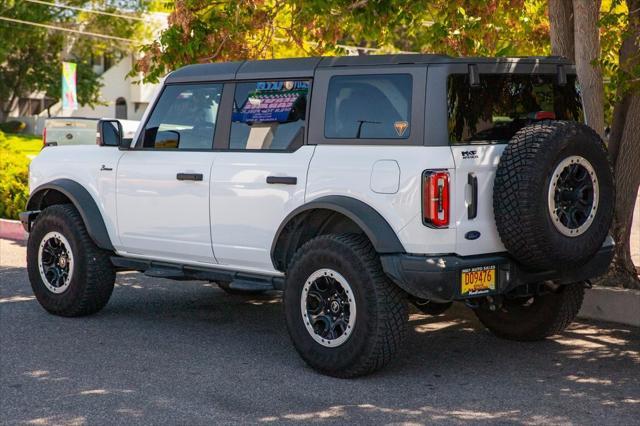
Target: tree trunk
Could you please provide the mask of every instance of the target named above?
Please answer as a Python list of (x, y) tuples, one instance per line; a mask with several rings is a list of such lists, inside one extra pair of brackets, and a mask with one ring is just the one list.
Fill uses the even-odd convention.
[(604, 86), (601, 69), (595, 62), (600, 56), (600, 46), (598, 20), (601, 0), (573, 0), (574, 18), (574, 36), (576, 69), (583, 97), (583, 101), (588, 125), (603, 137), (604, 131)]
[[(605, 284), (640, 289), (640, 282), (637, 271), (630, 254), (630, 236), (636, 199), (640, 183), (640, 169), (637, 164), (640, 160), (640, 94), (640, 89), (636, 86), (634, 91), (626, 93), (617, 92), (621, 99), (615, 106), (614, 110), (612, 128), (609, 143), (609, 152), (612, 160), (615, 165), (616, 185), (617, 190), (613, 232), (616, 243), (615, 258), (609, 273), (601, 282)], [(620, 50), (619, 61), (622, 71), (630, 78), (634, 78), (634, 71), (640, 64), (640, 58), (637, 54), (640, 50), (640, 17), (638, 11), (640, 7), (640, 0), (627, 0), (628, 11), (637, 11), (629, 16), (629, 36), (624, 40)]]
[(575, 61), (574, 34), (573, 6), (571, 0), (549, 0), (549, 7), (550, 34), (551, 44), (551, 51), (552, 55), (567, 57), (571, 62)]
[[(616, 177), (616, 203), (612, 233), (616, 242), (615, 257), (608, 274), (598, 280), (598, 284), (631, 288), (640, 288), (640, 282), (630, 254), (630, 235), (634, 209), (640, 181), (640, 117), (640, 89), (636, 86), (634, 91), (622, 92), (626, 89), (621, 86), (618, 94), (620, 101), (615, 105), (611, 132), (608, 145), (611, 159)], [(568, 57), (576, 62), (577, 73), (580, 81), (587, 120), (592, 127), (601, 134), (604, 126), (604, 95), (601, 71), (593, 62), (600, 57), (599, 32), (597, 21), (601, 0), (549, 0), (549, 16), (551, 27), (552, 53)], [(631, 35), (623, 41), (619, 56), (620, 68), (631, 78), (638, 77), (634, 73), (640, 65), (640, 45), (640, 0), (627, 0), (627, 5), (630, 12), (628, 33)], [(567, 31), (567, 23), (570, 18), (572, 8), (574, 13), (572, 31)], [(573, 47), (574, 57), (568, 56)]]
[[(640, 50), (640, 0), (627, 0), (628, 11), (637, 11), (630, 15), (627, 30), (628, 36), (624, 39), (619, 52), (619, 66), (623, 73), (629, 78), (634, 79), (634, 69), (640, 68), (640, 57), (638, 53)], [(623, 133), (630, 102), (633, 92), (624, 92), (625, 88), (619, 85), (617, 93), (619, 100), (614, 107), (612, 127), (608, 143), (609, 153), (614, 164), (616, 163), (620, 151)], [(640, 90), (637, 84), (635, 90), (637, 95)]]
[(640, 106), (640, 94), (636, 94), (630, 97), (620, 144), (620, 151), (615, 166), (616, 186), (617, 190), (613, 231), (616, 244), (615, 256), (608, 279), (611, 285), (622, 285), (623, 287), (640, 289), (640, 282), (637, 271), (633, 263), (630, 252), (630, 236), (634, 209), (640, 183), (640, 168), (637, 164), (640, 160)]
[(8, 121), (9, 117), (10, 114), (14, 107), (15, 102), (17, 98), (17, 94), (15, 89), (10, 98), (3, 107), (2, 113), (3, 117), (3, 122)]

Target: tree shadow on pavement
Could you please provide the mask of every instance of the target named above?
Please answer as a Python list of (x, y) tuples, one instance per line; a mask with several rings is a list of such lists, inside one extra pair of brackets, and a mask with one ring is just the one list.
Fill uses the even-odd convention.
[(335, 423), (570, 423), (635, 423), (640, 405), (640, 330), (611, 324), (578, 322), (562, 334), (542, 342), (523, 343), (500, 340), (483, 329), (471, 311), (460, 304), (437, 318), (412, 311), (407, 345), (384, 371), (355, 380), (338, 380), (311, 371), (297, 355), (288, 338), (278, 292), (248, 297), (227, 295), (212, 282), (179, 282), (150, 278), (137, 273), (120, 273), (111, 302), (97, 315), (81, 318), (60, 318), (46, 314), (33, 299), (24, 268), (11, 268), (1, 271), (3, 291), (0, 301), (3, 372), (1, 379), (2, 411), (7, 422), (73, 423), (180, 423), (184, 424), (316, 422)]

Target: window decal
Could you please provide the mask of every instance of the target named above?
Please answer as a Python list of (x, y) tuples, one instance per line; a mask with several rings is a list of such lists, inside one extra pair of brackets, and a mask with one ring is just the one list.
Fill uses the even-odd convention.
[(233, 112), (232, 119), (233, 122), (247, 123), (257, 123), (272, 122), (285, 123), (297, 120), (304, 117), (299, 117), (299, 104), (305, 100), (308, 93), (309, 83), (305, 81), (273, 81), (271, 82), (257, 82), (254, 91), (250, 92), (246, 101), (238, 110)]
[(397, 121), (394, 123), (394, 127), (399, 137), (402, 137), (408, 126), (409, 125), (407, 121)]
[(274, 80), (272, 81), (246, 82), (237, 83), (235, 89), (233, 110), (231, 116), (231, 128), (229, 144), (229, 148), (235, 150), (283, 150), (296, 149), (304, 144), (304, 133), (308, 94), (310, 90), (310, 80)]

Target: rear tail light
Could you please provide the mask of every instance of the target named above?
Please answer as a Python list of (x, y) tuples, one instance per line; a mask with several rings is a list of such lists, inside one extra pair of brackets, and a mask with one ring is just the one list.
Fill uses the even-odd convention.
[(42, 139), (43, 143), (43, 147), (46, 146), (47, 142), (46, 143), (47, 130), (45, 126), (43, 129)]
[(533, 113), (529, 114), (529, 118), (533, 119), (534, 120), (556, 120), (556, 116), (555, 112), (547, 111), (540, 111)]
[(428, 226), (439, 228), (444, 228), (448, 227), (449, 223), (450, 210), (449, 175), (448, 171), (430, 171), (428, 170), (423, 173), (423, 221)]

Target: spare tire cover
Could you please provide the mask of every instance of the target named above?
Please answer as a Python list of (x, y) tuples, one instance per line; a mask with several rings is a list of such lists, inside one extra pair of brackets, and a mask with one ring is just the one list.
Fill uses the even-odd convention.
[(598, 251), (608, 234), (613, 216), (614, 200), (614, 182), (606, 147), (597, 133), (587, 126), (576, 122), (560, 121), (543, 121), (523, 128), (511, 140), (502, 155), (496, 173), (493, 194), (493, 205), (496, 224), (501, 240), (511, 256), (526, 267), (533, 269), (555, 270), (584, 264)]

